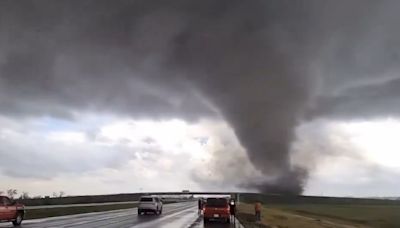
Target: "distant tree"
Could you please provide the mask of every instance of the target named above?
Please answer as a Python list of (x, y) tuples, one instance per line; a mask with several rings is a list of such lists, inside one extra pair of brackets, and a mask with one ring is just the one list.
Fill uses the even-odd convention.
[(27, 192), (23, 192), (20, 197), (22, 199), (30, 199), (29, 193)]
[(41, 199), (43, 197), (39, 195), (37, 196), (31, 197), (34, 199)]
[(14, 196), (18, 194), (18, 191), (15, 189), (8, 189), (7, 192), (8, 198), (9, 196), (12, 200), (14, 197)]
[(64, 197), (66, 193), (63, 191), (59, 191), (61, 192), (56, 193), (58, 192), (53, 192), (52, 194), (53, 198), (60, 198)]
[(4, 191), (0, 191), (0, 195), (3, 195), (4, 193)]

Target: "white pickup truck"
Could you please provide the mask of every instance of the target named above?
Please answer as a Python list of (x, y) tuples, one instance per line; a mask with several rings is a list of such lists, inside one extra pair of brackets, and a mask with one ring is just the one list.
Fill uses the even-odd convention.
[(141, 215), (142, 213), (147, 214), (145, 213), (150, 212), (158, 215), (161, 214), (162, 214), (163, 204), (160, 198), (155, 196), (142, 196), (139, 201), (138, 210), (138, 215)]

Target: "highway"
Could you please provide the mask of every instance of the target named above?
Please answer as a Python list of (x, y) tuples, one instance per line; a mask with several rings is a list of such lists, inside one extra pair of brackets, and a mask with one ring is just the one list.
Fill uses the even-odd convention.
[[(128, 228), (132, 227), (145, 228), (183, 228), (226, 227), (233, 228), (234, 224), (227, 224), (216, 222), (211, 222), (203, 225), (202, 217), (198, 215), (197, 206), (197, 202), (183, 202), (185, 203), (166, 204), (164, 206), (162, 215), (144, 215), (138, 216), (136, 208), (112, 211), (108, 212), (100, 212), (66, 216), (50, 218), (30, 220), (25, 220), (21, 226), (21, 228), (63, 228), (78, 227), (93, 228), (97, 227), (118, 228)], [(0, 227), (13, 227), (11, 223), (0, 223)]]
[(121, 205), (122, 204), (129, 204), (138, 203), (138, 201), (128, 201), (124, 202), (116, 202), (98, 203), (93, 203), (77, 204), (73, 204), (55, 205), (50, 205), (32, 206), (25, 206), (26, 209), (40, 209), (52, 208), (56, 208), (75, 207), (79, 207), (98, 206), (113, 205), (117, 204)]

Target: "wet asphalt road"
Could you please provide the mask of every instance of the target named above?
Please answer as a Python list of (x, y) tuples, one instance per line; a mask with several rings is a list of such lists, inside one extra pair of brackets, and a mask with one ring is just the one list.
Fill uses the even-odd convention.
[[(223, 227), (235, 227), (232, 225), (216, 222), (211, 222), (204, 225), (202, 217), (198, 215), (197, 206), (197, 202), (183, 202), (185, 203), (168, 204), (164, 206), (162, 215), (144, 215), (138, 216), (136, 208), (115, 211), (84, 214), (68, 216), (50, 218), (24, 221), (21, 228), (61, 228), (78, 227), (93, 228), (97, 227), (118, 228), (127, 228), (131, 227), (146, 228), (201, 228), (205, 227), (210, 228)], [(2, 223), (0, 227), (14, 227), (9, 223)]]

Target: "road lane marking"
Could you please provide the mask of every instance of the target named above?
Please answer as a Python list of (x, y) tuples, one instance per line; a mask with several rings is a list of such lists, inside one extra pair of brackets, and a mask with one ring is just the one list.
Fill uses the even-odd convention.
[[(125, 209), (121, 209), (109, 211), (93, 212), (85, 213), (70, 215), (61, 216), (45, 218), (38, 219), (24, 220), (24, 224), (27, 225), (32, 225), (34, 226), (40, 223), (52, 223), (59, 228), (59, 224), (65, 224), (66, 219), (67, 220), (76, 219), (87, 219), (91, 217), (94, 218), (104, 215), (106, 216), (113, 217), (117, 216), (122, 213), (126, 214), (126, 216), (131, 215), (137, 215), (137, 207), (132, 207), (134, 208)], [(183, 206), (188, 204), (188, 202), (178, 202), (180, 203), (165, 204), (164, 207), (169, 208), (174, 208)], [(2, 225), (0, 225), (0, 227), (5, 227)], [(124, 216), (119, 216), (122, 217)], [(43, 226), (38, 226), (41, 227)]]
[[(110, 220), (115, 220), (115, 218), (120, 218), (128, 216), (137, 215), (137, 210), (134, 211), (134, 212), (127, 214), (117, 216), (111, 215), (107, 216), (107, 218), (98, 218), (72, 223), (67, 224), (62, 226), (58, 226), (61, 228), (62, 227), (64, 228), (77, 226), (82, 227), (82, 225), (87, 224), (93, 223)], [(188, 207), (187, 203), (183, 204), (179, 203), (179, 206), (181, 207), (177, 208), (178, 205), (172, 205), (171, 203), (171, 209), (167, 206), (163, 206), (167, 208), (164, 209), (170, 209), (165, 213), (173, 213), (182, 209)], [(116, 223), (120, 222), (120, 220), (117, 220), (107, 224), (108, 225), (113, 225), (111, 224)], [(165, 217), (169, 215), (167, 215), (156, 219), (157, 220)], [(192, 207), (192, 205), (189, 206)], [(154, 221), (156, 220), (151, 220)]]
[[(156, 227), (155, 224), (159, 223), (168, 219), (185, 213), (191, 210), (194, 210), (195, 207), (192, 204), (190, 207), (183, 210), (182, 211), (173, 213), (163, 217), (159, 219), (153, 220), (148, 222), (142, 223), (136, 224), (138, 225), (131, 226), (131, 228), (138, 228), (138, 227), (142, 228), (149, 227), (149, 228)], [(163, 228), (165, 225), (167, 224), (163, 224)]]
[(115, 202), (97, 203), (78, 204), (73, 204), (55, 205), (50, 205), (32, 206), (25, 206), (25, 209), (29, 210), (36, 209), (44, 209), (57, 208), (74, 207), (78, 207), (97, 206), (113, 205), (124, 204), (130, 204), (139, 203), (139, 201), (127, 201), (123, 202)]
[(193, 208), (193, 212), (185, 216), (181, 216), (177, 219), (174, 220), (172, 224), (165, 224), (164, 223), (163, 228), (177, 228), (177, 226), (179, 223), (181, 228), (186, 228), (190, 226), (198, 217), (198, 212), (196, 208)]
[[(82, 224), (87, 224), (99, 222), (102, 220), (112, 220), (118, 218), (129, 217), (126, 221), (130, 220), (132, 215), (137, 215), (137, 208), (131, 208), (129, 209), (122, 209), (110, 211), (96, 212), (87, 213), (72, 215), (54, 217), (48, 218), (28, 220), (24, 220), (23, 224), (27, 227), (35, 228), (33, 227), (42, 228), (46, 227), (49, 228), (59, 228), (73, 225), (77, 224), (80, 228)], [(168, 204), (164, 204), (165, 216), (158, 218), (160, 219), (167, 216), (171, 213), (174, 213), (183, 209), (195, 207), (189, 202), (180, 202), (178, 203)], [(119, 220), (109, 224), (109, 225), (121, 223), (123, 221)], [(0, 227), (11, 227), (6, 224), (1, 224)], [(107, 218), (102, 217), (107, 215)], [(129, 224), (127, 227), (131, 226)]]
[[(55, 219), (34, 223), (25, 223), (26, 225), (31, 224), (35, 227), (41, 228), (46, 227), (50, 227), (55, 226), (59, 228), (66, 225), (67, 224), (71, 224), (67, 222), (71, 220), (74, 221), (73, 218), (64, 218), (62, 219)], [(103, 219), (105, 218), (100, 216), (106, 216), (108, 220), (108, 218), (110, 218), (121, 217), (129, 215), (135, 212), (137, 210), (131, 209), (123, 209), (126, 210), (121, 212), (115, 213), (104, 213), (104, 212), (99, 214), (97, 213), (91, 216), (85, 215), (87, 216), (82, 216), (75, 219), (78, 220), (88, 221), (86, 220), (92, 218), (97, 218), (101, 217)]]

